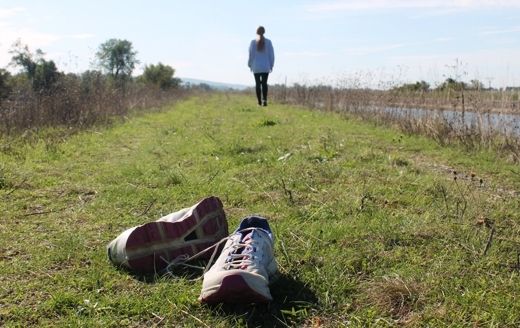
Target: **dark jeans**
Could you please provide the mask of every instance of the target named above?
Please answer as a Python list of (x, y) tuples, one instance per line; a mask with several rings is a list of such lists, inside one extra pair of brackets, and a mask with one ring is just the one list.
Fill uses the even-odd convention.
[(267, 103), (268, 84), (267, 83), (269, 73), (254, 73), (255, 82), (256, 88), (256, 93), (259, 106), (260, 105), (266, 105)]

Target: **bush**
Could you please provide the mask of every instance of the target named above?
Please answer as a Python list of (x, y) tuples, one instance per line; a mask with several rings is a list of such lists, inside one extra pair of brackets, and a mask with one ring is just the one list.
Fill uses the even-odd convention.
[(164, 65), (160, 62), (156, 65), (149, 65), (145, 66), (144, 72), (139, 78), (140, 81), (146, 84), (150, 84), (155, 85), (159, 87), (164, 90), (175, 87), (179, 86), (179, 80), (173, 77), (175, 71), (172, 67), (168, 65)]
[(132, 110), (158, 107), (176, 100), (181, 96), (182, 90), (173, 88), (166, 93), (164, 89), (177, 86), (178, 80), (173, 78), (174, 68), (161, 64), (148, 66), (144, 80), (150, 83), (136, 83), (130, 74), (137, 61), (130, 42), (112, 39), (102, 45), (98, 54), (100, 60), (104, 59), (106, 74), (95, 70), (87, 71), (81, 74), (66, 74), (59, 72), (54, 62), (43, 58), (44, 53), (40, 50), (33, 53), (18, 41), (11, 50), (13, 64), (21, 68), (21, 73), (12, 76), (6, 70), (0, 69), (0, 100), (9, 96), (9, 101), (0, 101), (0, 134), (15, 132), (49, 126), (84, 127), (99, 123), (109, 123), (116, 117), (122, 117)]

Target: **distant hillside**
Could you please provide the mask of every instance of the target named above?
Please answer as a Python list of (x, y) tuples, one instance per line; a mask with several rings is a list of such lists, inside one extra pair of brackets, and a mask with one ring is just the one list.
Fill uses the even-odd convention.
[(242, 90), (252, 87), (250, 86), (239, 84), (234, 84), (219, 82), (209, 81), (197, 79), (185, 78), (180, 78), (183, 85), (195, 85), (206, 84), (215, 89), (222, 90), (234, 89), (235, 90)]

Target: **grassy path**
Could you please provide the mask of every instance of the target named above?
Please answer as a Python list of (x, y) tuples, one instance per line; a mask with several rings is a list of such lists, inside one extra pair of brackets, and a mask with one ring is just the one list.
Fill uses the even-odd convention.
[[(220, 95), (183, 101), (167, 111), (140, 116), (113, 127), (81, 133), (60, 142), (44, 139), (32, 146), (1, 141), (0, 164), (0, 326), (201, 326), (220, 327), (251, 326), (391, 326), (403, 324), (413, 326), (518, 326), (520, 322), (520, 201), (520, 168), (496, 159), (493, 154), (466, 154), (455, 148), (443, 149), (431, 141), (330, 114), (276, 105), (259, 109), (250, 98)], [(232, 230), (243, 216), (256, 213), (269, 217), (275, 234), (277, 258), (282, 276), (271, 288), (275, 301), (269, 306), (238, 306), (204, 307), (197, 302), (201, 282), (179, 277), (138, 279), (109, 265), (104, 246), (124, 229), (156, 218), (194, 203), (210, 194), (222, 198)]]

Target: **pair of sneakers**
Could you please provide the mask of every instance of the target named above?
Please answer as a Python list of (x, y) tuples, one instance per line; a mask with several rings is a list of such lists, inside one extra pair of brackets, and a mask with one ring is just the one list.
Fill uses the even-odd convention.
[(205, 303), (264, 303), (272, 300), (268, 284), (277, 271), (273, 250), (273, 234), (266, 219), (257, 215), (244, 218), (237, 229), (228, 237), (228, 225), (222, 203), (218, 197), (213, 196), (204, 199), (195, 205), (170, 214), (155, 221), (131, 228), (123, 232), (107, 246), (108, 256), (112, 263), (138, 273), (147, 273), (160, 272), (178, 259), (200, 255), (207, 255), (201, 258), (208, 259), (209, 252), (203, 252), (212, 247), (216, 247), (225, 240), (226, 242), (218, 258), (208, 271), (204, 273), (202, 290), (199, 300)]

